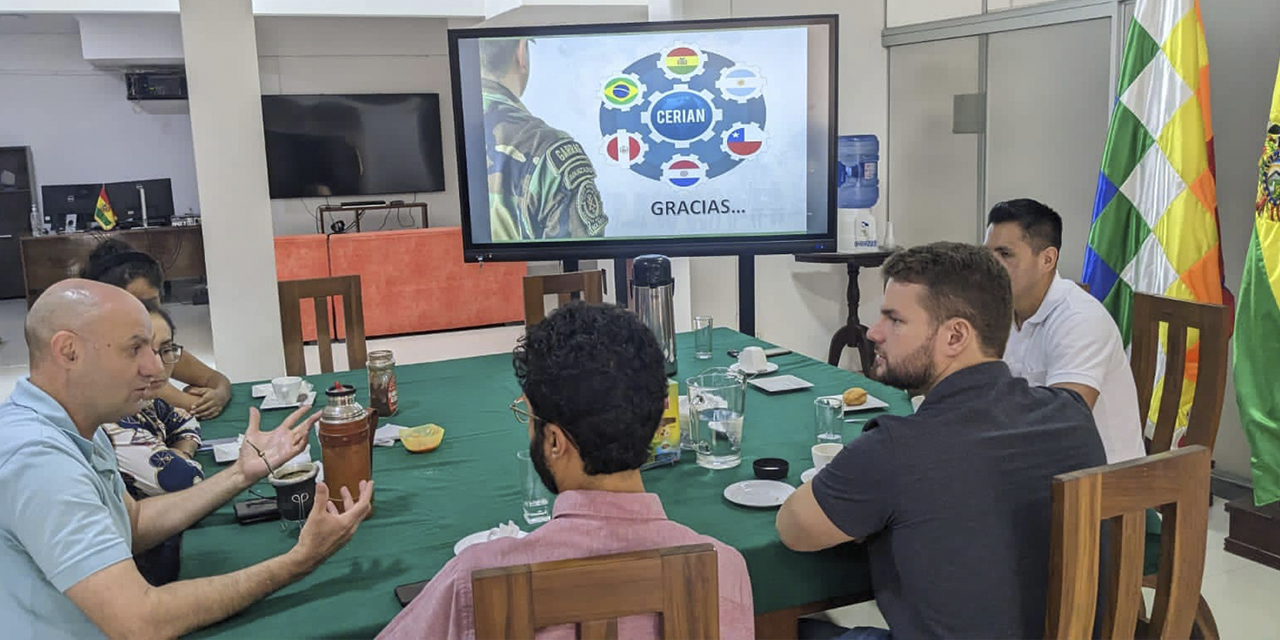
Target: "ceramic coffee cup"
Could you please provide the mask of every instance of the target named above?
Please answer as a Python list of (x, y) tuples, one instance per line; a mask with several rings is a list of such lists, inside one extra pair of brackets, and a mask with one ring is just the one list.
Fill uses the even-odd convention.
[(843, 448), (843, 445), (838, 443), (824, 443), (815, 445), (811, 448), (811, 452), (814, 468), (818, 470), (830, 463)]
[(276, 378), (271, 381), (272, 388), (276, 399), (282, 402), (294, 402), (298, 396), (302, 383), (302, 378), (295, 376), (285, 376)]

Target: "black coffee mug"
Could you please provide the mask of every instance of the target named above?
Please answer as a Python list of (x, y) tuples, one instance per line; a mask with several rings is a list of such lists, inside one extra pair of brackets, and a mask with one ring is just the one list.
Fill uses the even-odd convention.
[(268, 481), (276, 490), (276, 500), (281, 519), (291, 521), (301, 521), (307, 518), (314, 503), (319, 464), (314, 462), (288, 464), (276, 470), (274, 474), (268, 476)]

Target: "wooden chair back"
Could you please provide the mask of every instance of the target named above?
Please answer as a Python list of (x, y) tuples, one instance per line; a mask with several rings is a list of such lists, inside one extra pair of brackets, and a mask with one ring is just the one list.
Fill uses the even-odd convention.
[(603, 302), (604, 283), (604, 270), (596, 270), (537, 276), (526, 276), (523, 281), (525, 315), (526, 325), (536, 324), (546, 317), (545, 295), (558, 294), (560, 305), (564, 305), (577, 296), (590, 303), (598, 304)]
[(1207, 533), (1210, 450), (1194, 444), (1181, 449), (1054, 477), (1052, 486), (1053, 516), (1049, 594), (1047, 603), (1046, 638), (1073, 639), (1092, 637), (1098, 604), (1101, 527), (1102, 520), (1111, 520), (1102, 638), (1108, 639), (1135, 638), (1142, 603), (1142, 591), (1146, 508), (1160, 507), (1163, 515), (1160, 568), (1150, 624), (1141, 635), (1154, 638), (1189, 638), (1195, 618), (1204, 566)]
[(618, 636), (618, 618), (635, 615), (659, 614), (662, 636), (667, 640), (717, 639), (719, 635), (718, 603), (719, 599), (717, 554), (709, 543), (637, 552), (475, 571), (472, 575), (473, 603), (476, 637), (486, 639), (531, 639), (539, 629), (566, 624), (577, 624), (577, 636), (583, 640), (615, 640)]
[[(1184, 445), (1197, 444), (1213, 451), (1224, 401), (1227, 370), (1230, 312), (1228, 307), (1139, 293), (1134, 293), (1131, 353), (1130, 362), (1138, 392), (1139, 414), (1145, 424), (1150, 414), (1160, 347), (1161, 325), (1167, 325), (1164, 382), (1153, 435), (1148, 444), (1149, 454), (1171, 450), (1184, 386), (1184, 377), (1188, 369), (1194, 369), (1195, 387)], [(1187, 344), (1188, 329), (1198, 330), (1198, 344), (1188, 353)]]
[(312, 298), (314, 305), (321, 372), (330, 374), (334, 370), (332, 333), (330, 329), (330, 298), (341, 296), (349, 369), (365, 368), (367, 359), (360, 275), (350, 275), (319, 278), (279, 281), (278, 288), (287, 375), (302, 376), (307, 374), (303, 348), (302, 320), (300, 302)]

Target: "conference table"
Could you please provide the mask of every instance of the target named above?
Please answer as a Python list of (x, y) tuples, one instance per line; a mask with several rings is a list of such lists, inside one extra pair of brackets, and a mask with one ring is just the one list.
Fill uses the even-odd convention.
[[(528, 532), (532, 527), (523, 522), (516, 452), (528, 448), (527, 429), (514, 420), (508, 404), (521, 394), (508, 353), (396, 367), (400, 411), (384, 421), (408, 427), (435, 422), (447, 431), (439, 449), (414, 455), (399, 445), (374, 448), (375, 513), (361, 525), (351, 542), (306, 577), (231, 618), (194, 634), (203, 638), (288, 637), (374, 637), (401, 609), (393, 593), (398, 585), (429, 579), (453, 556), (453, 546), (461, 538), (511, 520)], [(869, 418), (886, 412), (902, 415), (912, 410), (906, 393), (796, 353), (769, 359), (780, 366), (779, 374), (793, 374), (814, 384), (812, 389), (769, 396), (748, 384), (740, 467), (714, 471), (697, 466), (690, 451), (677, 464), (643, 471), (646, 489), (659, 495), (669, 518), (738, 549), (745, 558), (752, 581), (758, 638), (795, 637), (797, 616), (872, 598), (866, 550), (854, 543), (815, 553), (794, 553), (779, 543), (774, 522), (777, 509), (753, 509), (732, 504), (721, 495), (729, 484), (753, 478), (752, 459), (781, 456), (791, 463), (787, 482), (798, 486), (801, 472), (811, 467), (815, 398), (859, 385), (890, 405), (886, 410), (857, 412), (856, 417)], [(239, 526), (228, 503), (185, 532), (182, 548), (182, 578), (193, 578), (228, 573), (287, 551), (297, 539), (297, 526), (285, 530), (279, 521)], [(769, 344), (722, 327), (714, 332), (715, 353), (709, 361), (694, 359), (692, 334), (677, 335), (680, 388), (685, 393), (683, 380), (707, 368), (733, 364), (727, 349)], [(250, 384), (236, 384), (228, 407), (219, 418), (202, 423), (205, 439), (235, 436), (243, 431), (251, 401)], [(358, 400), (367, 406), (368, 388), (365, 369), (308, 377), (318, 390), (337, 381), (356, 386)], [(264, 412), (263, 429), (276, 427), (289, 411)], [(209, 474), (220, 468), (205, 451), (198, 458)], [(862, 423), (847, 423), (845, 441), (860, 434)], [(311, 456), (320, 460), (320, 446), (313, 430)], [(265, 480), (254, 487), (260, 495), (274, 495)], [(323, 406), (324, 393), (318, 394), (316, 408)], [(232, 502), (255, 497), (246, 492)]]

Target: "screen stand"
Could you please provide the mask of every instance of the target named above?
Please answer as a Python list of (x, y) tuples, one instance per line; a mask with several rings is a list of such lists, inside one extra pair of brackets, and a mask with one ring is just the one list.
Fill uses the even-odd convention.
[[(561, 261), (562, 265), (562, 273), (570, 273), (579, 271), (580, 267), (578, 259), (566, 259)], [(581, 294), (578, 292), (569, 293), (570, 300), (581, 300)]]
[(739, 310), (739, 332), (754, 337), (756, 332), (755, 323), (755, 255), (738, 255)]
[(615, 304), (620, 307), (629, 308), (629, 289), (628, 266), (629, 259), (625, 258), (618, 258), (613, 261), (614, 265), (615, 295)]

